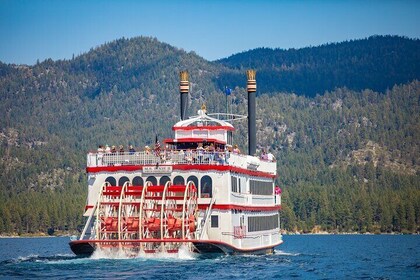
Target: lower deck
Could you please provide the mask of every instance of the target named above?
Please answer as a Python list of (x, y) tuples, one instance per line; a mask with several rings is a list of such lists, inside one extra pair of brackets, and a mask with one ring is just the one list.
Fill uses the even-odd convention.
[(122, 248), (133, 252), (175, 252), (186, 242), (191, 251), (203, 252), (220, 250), (229, 254), (236, 252), (252, 252), (269, 250), (282, 243), (279, 224), (279, 211), (281, 207), (281, 195), (275, 192), (274, 179), (271, 175), (256, 176), (260, 173), (246, 173), (228, 169), (219, 169), (212, 165), (188, 166), (161, 165), (157, 166), (125, 167), (116, 167), (101, 169), (88, 173), (88, 199), (84, 216), (88, 218), (80, 239), (72, 243), (81, 252), (89, 252), (93, 248)]

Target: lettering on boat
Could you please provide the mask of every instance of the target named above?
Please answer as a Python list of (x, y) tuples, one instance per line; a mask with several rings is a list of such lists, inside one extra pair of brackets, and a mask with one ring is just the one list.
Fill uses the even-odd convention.
[(172, 166), (143, 166), (142, 171), (146, 174), (164, 173), (171, 173), (172, 171)]

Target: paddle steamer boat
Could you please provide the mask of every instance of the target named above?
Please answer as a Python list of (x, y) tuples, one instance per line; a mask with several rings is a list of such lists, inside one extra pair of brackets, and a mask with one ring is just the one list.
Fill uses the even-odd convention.
[[(155, 253), (159, 252), (176, 253), (182, 247), (197, 253), (260, 254), (273, 253), (274, 247), (283, 243), (280, 231), (279, 212), (281, 208), (281, 190), (275, 186), (276, 170), (276, 162), (256, 157), (255, 95), (256, 91), (255, 71), (247, 70), (248, 116), (243, 116), (228, 114), (208, 114), (203, 106), (196, 116), (186, 118), (189, 89), (188, 73), (183, 70), (180, 75), (181, 120), (173, 126), (174, 138), (164, 140), (161, 148), (158, 144), (154, 149), (137, 152), (89, 152), (87, 158), (88, 196), (84, 216), (88, 218), (79, 239), (70, 241), (70, 247), (75, 254), (86, 256), (91, 255), (95, 249), (124, 251), (127, 255), (134, 256), (144, 253)], [(242, 118), (248, 119), (248, 154), (240, 154), (231, 149), (233, 136), (235, 129), (231, 122)]]

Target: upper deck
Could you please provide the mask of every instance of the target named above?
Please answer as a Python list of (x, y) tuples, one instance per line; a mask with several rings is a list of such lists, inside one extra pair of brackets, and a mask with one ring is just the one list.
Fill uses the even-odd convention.
[(164, 140), (165, 145), (163, 149), (159, 145), (155, 145), (155, 149), (151, 150), (150, 148), (138, 152), (134, 151), (128, 152), (93, 152), (88, 154), (87, 161), (88, 173), (93, 167), (124, 166), (169, 166), (184, 165), (184, 169), (192, 169), (204, 165), (212, 167), (217, 166), (222, 166), (235, 167), (235, 170), (255, 174), (259, 172), (265, 173), (265, 176), (275, 177), (276, 173), (276, 162), (262, 159), (255, 156), (240, 154), (239, 150), (232, 149), (233, 140), (232, 133), (235, 129), (227, 120), (220, 119), (223, 115), (231, 117), (231, 120), (237, 120), (246, 118), (246, 116), (222, 114), (217, 114), (207, 115), (204, 104), (197, 116), (193, 116), (188, 119), (180, 121), (173, 126), (175, 133), (175, 138)]
[(154, 166), (158, 165), (162, 166), (187, 165), (191, 166), (191, 169), (203, 165), (226, 166), (230, 166), (246, 170), (263, 172), (275, 176), (276, 172), (276, 162), (264, 160), (253, 156), (232, 153), (227, 151), (221, 152), (216, 151), (212, 152), (197, 150), (162, 150), (158, 155), (155, 151), (125, 152), (108, 153), (102, 152), (90, 152), (87, 156), (87, 165), (88, 169), (94, 167), (123, 166)]

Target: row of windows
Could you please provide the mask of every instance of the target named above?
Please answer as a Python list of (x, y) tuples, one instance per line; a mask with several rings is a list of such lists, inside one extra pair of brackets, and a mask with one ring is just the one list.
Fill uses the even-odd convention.
[[(250, 180), (250, 192), (251, 194), (262, 195), (272, 195), (273, 193), (273, 182), (269, 182), (253, 180)], [(231, 190), (232, 192), (241, 193), (242, 191), (241, 179), (237, 177), (233, 176), (231, 178)]]
[(250, 182), (250, 192), (251, 194), (262, 195), (273, 195), (273, 182), (256, 181), (251, 179)]
[[(175, 176), (172, 182), (175, 185), (184, 185), (190, 181), (194, 183), (196, 187), (200, 189), (200, 197), (206, 198), (207, 197), (212, 197), (212, 178), (206, 175), (202, 177), (200, 181), (200, 186), (199, 183), (199, 179), (195, 176), (189, 176), (186, 180), (181, 176)], [(164, 176), (160, 177), (158, 184), (158, 179), (154, 176), (149, 176), (144, 180), (141, 176), (137, 176), (132, 179), (131, 184), (134, 186), (144, 186), (144, 182), (150, 181), (153, 185), (163, 185), (172, 180), (168, 176)], [(104, 180), (112, 186), (123, 186), (126, 182), (130, 182), (129, 178), (124, 176), (118, 179), (118, 185), (115, 177), (109, 176)]]
[(260, 216), (248, 217), (248, 232), (251, 232), (269, 230), (274, 229), (279, 227), (278, 220), (278, 214), (271, 216)]

